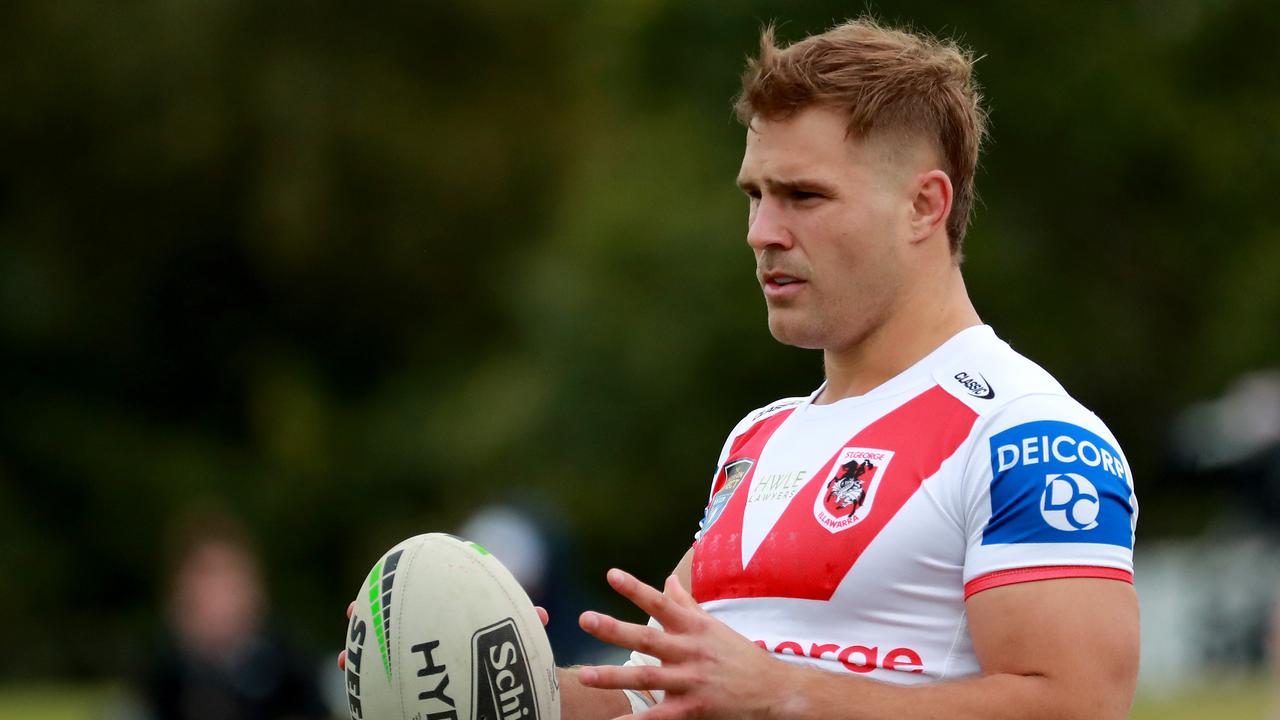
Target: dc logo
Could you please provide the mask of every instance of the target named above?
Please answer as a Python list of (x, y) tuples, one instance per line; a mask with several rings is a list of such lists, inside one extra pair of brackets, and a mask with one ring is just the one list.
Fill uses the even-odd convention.
[(1046, 486), (1041, 497), (1040, 508), (1043, 519), (1053, 528), (1067, 532), (1090, 530), (1098, 526), (1097, 517), (1100, 509), (1098, 493), (1094, 485), (1083, 476), (1072, 473), (1054, 473), (1046, 476)]

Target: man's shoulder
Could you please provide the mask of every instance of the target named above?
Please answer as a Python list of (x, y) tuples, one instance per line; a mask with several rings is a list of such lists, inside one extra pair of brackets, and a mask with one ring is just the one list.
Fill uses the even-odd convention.
[(757, 424), (782, 415), (788, 414), (796, 408), (808, 401), (809, 397), (790, 397), (776, 400), (753, 410), (745, 415), (735, 426), (732, 434), (737, 435), (741, 434)]
[(720, 462), (723, 463), (726, 455), (734, 448), (735, 444), (743, 441), (745, 436), (753, 433), (753, 429), (758, 429), (766, 426), (771, 421), (776, 424), (797, 407), (808, 401), (809, 397), (793, 397), (778, 400), (756, 409), (745, 415), (731, 430), (722, 449)]
[(789, 413), (809, 400), (808, 396), (783, 398), (757, 408), (746, 414), (734, 427), (730, 434), (731, 439), (741, 435), (753, 427), (769, 420)]
[(992, 334), (988, 339), (933, 369), (934, 381), (974, 411), (978, 418), (976, 437), (1035, 436), (1092, 438), (1103, 443), (1119, 457), (1118, 443), (1102, 419), (1070, 394), (1048, 371)]
[(1054, 407), (1077, 404), (1055, 377), (1037, 363), (1013, 349), (1010, 345), (993, 334), (989, 334), (981, 342), (969, 344), (963, 353), (958, 353), (937, 364), (932, 370), (934, 382), (969, 407), (980, 417), (992, 416), (1006, 410), (1013, 405), (1023, 406), (1042, 404)]
[(802, 397), (795, 397), (783, 398), (756, 409), (746, 415), (740, 424), (751, 425), (768, 418), (793, 409), (808, 401), (810, 397), (804, 396)]

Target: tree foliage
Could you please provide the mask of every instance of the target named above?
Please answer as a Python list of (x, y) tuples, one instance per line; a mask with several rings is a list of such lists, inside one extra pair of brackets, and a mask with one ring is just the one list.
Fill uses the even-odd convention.
[[(574, 570), (592, 584), (613, 563), (659, 578), (690, 543), (722, 436), (742, 414), (777, 397), (807, 393), (821, 380), (819, 357), (773, 343), (743, 240), (745, 206), (733, 184), (743, 137), (729, 110), (739, 73), (763, 20), (778, 18), (789, 40), (823, 28), (849, 13), (847, 4), (670, 2), (418, 3), (83, 2), (8, 2), (0, 12), (0, 367), (6, 381), (0, 429), (0, 612), (21, 619), (11, 641), (36, 653), (0, 661), (4, 670), (103, 672), (102, 661), (152, 621), (162, 592), (167, 520), (191, 501), (216, 497), (247, 518), (261, 539), (278, 608), (316, 642), (335, 643), (341, 608), (380, 549), (413, 532), (451, 528), (481, 502), (525, 496), (551, 507), (578, 548)], [(982, 199), (968, 242), (967, 279), (983, 318), (1103, 416), (1128, 450), (1144, 499), (1144, 535), (1194, 532), (1187, 488), (1160, 491), (1168, 420), (1177, 409), (1280, 357), (1280, 239), (1268, 208), (1280, 171), (1277, 5), (1257, 0), (1117, 3), (881, 3), (879, 16), (959, 38), (983, 56), (977, 69), (992, 111), (992, 137), (977, 182)]]

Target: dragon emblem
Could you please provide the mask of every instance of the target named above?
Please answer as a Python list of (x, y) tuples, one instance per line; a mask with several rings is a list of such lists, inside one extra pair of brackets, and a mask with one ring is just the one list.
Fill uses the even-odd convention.
[(838, 514), (851, 515), (862, 505), (866, 497), (866, 488), (863, 477), (874, 473), (876, 466), (866, 459), (861, 460), (852, 460), (843, 464), (840, 469), (828, 484), (828, 492), (825, 499), (829, 502), (834, 500), (834, 508)]

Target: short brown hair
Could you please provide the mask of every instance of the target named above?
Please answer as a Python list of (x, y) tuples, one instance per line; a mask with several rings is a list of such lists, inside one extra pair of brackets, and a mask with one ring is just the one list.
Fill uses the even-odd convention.
[(970, 53), (953, 42), (886, 27), (867, 17), (846, 22), (781, 49), (775, 44), (773, 26), (767, 26), (761, 33), (759, 58), (749, 60), (735, 108), (739, 120), (748, 127), (753, 118), (780, 119), (817, 104), (848, 112), (850, 137), (863, 138), (880, 131), (906, 131), (933, 141), (954, 187), (953, 207), (946, 224), (952, 252), (958, 258), (974, 203), (974, 177), (986, 120), (973, 74), (974, 59)]

